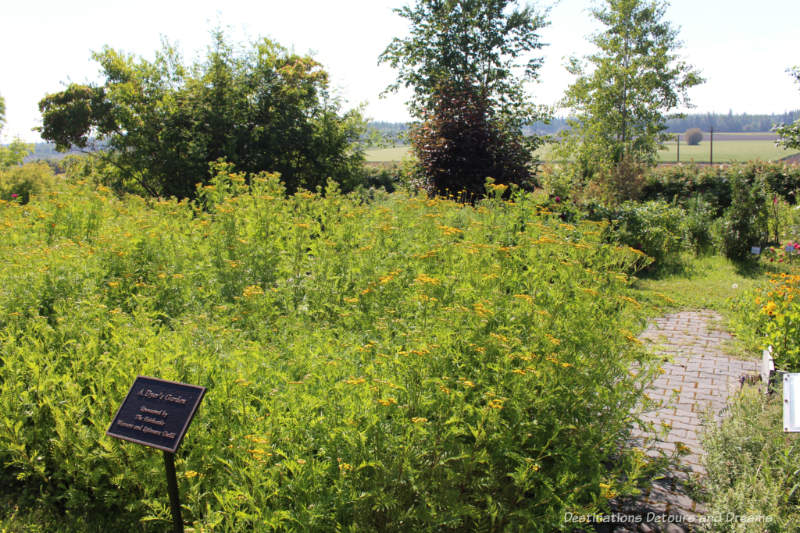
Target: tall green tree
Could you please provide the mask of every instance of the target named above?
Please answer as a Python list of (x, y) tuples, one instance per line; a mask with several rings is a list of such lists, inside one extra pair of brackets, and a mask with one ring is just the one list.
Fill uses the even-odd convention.
[[(788, 149), (800, 149), (800, 118), (792, 124), (782, 124), (776, 127), (775, 130), (779, 136), (779, 144)], [(800, 84), (800, 65), (790, 68), (789, 72), (795, 79)]]
[(264, 39), (247, 48), (238, 49), (226, 42), (222, 33), (216, 31), (205, 59), (187, 67), (173, 47), (165, 43), (152, 62), (107, 48), (92, 55), (106, 76), (104, 85), (69, 85), (64, 91), (46, 96), (39, 104), (43, 117), (42, 138), (55, 142), (58, 148), (101, 148), (96, 154), (118, 169), (120, 188), (136, 188), (152, 195), (186, 197), (194, 196), (197, 184), (209, 180), (209, 164), (223, 158), (243, 172), (278, 171), (290, 192), (302, 187), (312, 189), (332, 178), (349, 185), (362, 170), (363, 151), (357, 143), (366, 126), (357, 110), (342, 114), (337, 101), (329, 94), (328, 75), (313, 58), (294, 54), (272, 41)]
[(590, 12), (606, 28), (589, 39), (598, 50), (582, 60), (572, 58), (567, 70), (578, 78), (567, 90), (562, 104), (574, 117), (560, 147), (561, 154), (574, 161), (581, 177), (604, 181), (610, 195), (622, 199), (635, 194), (635, 181), (642, 167), (655, 163), (658, 150), (666, 139), (666, 121), (677, 108), (689, 105), (688, 89), (703, 82), (701, 76), (688, 64), (680, 60), (677, 51), (681, 45), (677, 31), (664, 19), (667, 3), (661, 0), (604, 0)]
[(543, 110), (528, 101), (524, 84), (537, 79), (542, 58), (532, 54), (543, 47), (538, 32), (546, 23), (545, 16), (512, 0), (417, 0), (414, 5), (396, 9), (396, 13), (409, 21), (411, 34), (405, 38), (394, 38), (378, 60), (397, 69), (397, 80), (387, 91), (394, 91), (402, 86), (414, 89), (409, 108), (418, 121), (412, 133), (413, 146), (428, 180), (429, 189), (434, 192), (464, 188), (476, 193), (481, 192), (485, 179), (490, 176), (499, 182), (525, 182), (530, 179), (530, 166), (533, 150), (542, 142), (537, 136), (523, 137), (522, 126), (544, 118)]

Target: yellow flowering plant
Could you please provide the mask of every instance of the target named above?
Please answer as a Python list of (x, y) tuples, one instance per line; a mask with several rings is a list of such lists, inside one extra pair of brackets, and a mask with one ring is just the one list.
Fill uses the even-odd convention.
[(0, 481), (16, 502), (37, 504), (85, 530), (163, 531), (168, 526), (160, 456), (144, 448), (103, 435), (116, 407), (137, 374), (202, 385), (209, 389), (178, 454), (184, 520), (197, 531), (350, 530), (409, 531), (502, 529), (549, 532), (561, 529), (565, 511), (602, 511), (604, 483), (621, 494), (634, 486), (640, 467), (627, 458), (626, 437), (645, 401), (640, 392), (652, 375), (649, 358), (630, 333), (636, 329), (626, 273), (642, 263), (639, 254), (603, 242), (595, 224), (564, 224), (555, 216), (537, 214), (536, 200), (516, 190), (509, 201), (494, 197), (471, 205), (399, 193), (377, 197), (368, 204), (331, 186), (323, 193), (303, 191), (287, 196), (276, 175), (239, 176), (222, 167), (193, 203), (119, 196), (86, 183), (61, 183), (52, 195), (0, 205), (0, 447)]

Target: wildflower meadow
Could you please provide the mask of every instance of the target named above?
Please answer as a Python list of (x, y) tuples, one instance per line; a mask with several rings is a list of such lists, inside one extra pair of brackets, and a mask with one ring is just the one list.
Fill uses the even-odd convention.
[(641, 453), (624, 445), (654, 366), (634, 336), (638, 303), (629, 292), (631, 275), (650, 261), (640, 252), (602, 242), (603, 222), (566, 223), (537, 203), (535, 196), (488, 183), (490, 196), (474, 205), (410, 194), (343, 195), (333, 183), (324, 191), (300, 191), (287, 197), (276, 175), (244, 176), (222, 165), (194, 202), (123, 196), (87, 182), (60, 183), (25, 204), (15, 198), (0, 204), (0, 456), (0, 484), (20, 502), (48, 509), (87, 530), (163, 531), (170, 521), (160, 453), (104, 435), (110, 421), (135, 376), (144, 375), (201, 385), (209, 390), (176, 457), (185, 522), (197, 531), (368, 531), (559, 530), (566, 512), (587, 513), (603, 510), (609, 497), (632, 492), (645, 463)]

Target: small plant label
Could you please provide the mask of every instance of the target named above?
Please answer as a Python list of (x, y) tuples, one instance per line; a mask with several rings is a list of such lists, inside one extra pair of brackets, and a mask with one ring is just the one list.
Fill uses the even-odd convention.
[(113, 437), (126, 440), (172, 453), (176, 452), (205, 393), (205, 387), (163, 380), (157, 378), (138, 376), (116, 414), (106, 434)]
[(751, 247), (751, 254), (754, 255), (760, 255), (761, 251), (761, 248), (759, 247)]

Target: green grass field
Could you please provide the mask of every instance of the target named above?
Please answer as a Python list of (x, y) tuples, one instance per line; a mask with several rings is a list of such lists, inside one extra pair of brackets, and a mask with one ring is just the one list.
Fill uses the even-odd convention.
[[(798, 153), (796, 150), (786, 150), (775, 146), (774, 141), (763, 139), (767, 134), (762, 133), (754, 134), (735, 134), (726, 133), (718, 134), (722, 140), (715, 139), (713, 149), (713, 163), (738, 162), (753, 160), (776, 160)], [(703, 141), (697, 146), (690, 146), (681, 140), (680, 149), (680, 162), (690, 162), (707, 163), (710, 159), (710, 145), (707, 134)], [(408, 146), (400, 146), (391, 148), (379, 148), (367, 150), (366, 155), (367, 162), (375, 163), (382, 162), (398, 162), (411, 153)], [(677, 146), (675, 142), (666, 144), (665, 149), (659, 152), (660, 162), (669, 163), (678, 161), (677, 154)], [(549, 149), (545, 147), (538, 154), (546, 161), (552, 160)]]
[[(774, 140), (750, 140), (746, 135), (742, 135), (740, 140), (715, 140), (713, 146), (713, 162), (739, 162), (753, 160), (778, 160), (798, 152), (795, 150), (786, 150), (775, 146)], [(711, 154), (709, 140), (705, 140), (696, 146), (690, 146), (681, 141), (680, 148), (680, 162), (709, 162)], [(677, 162), (677, 144), (673, 142), (666, 145), (665, 149), (659, 152), (660, 160), (664, 162)]]
[(366, 161), (371, 163), (390, 162), (400, 162), (406, 155), (410, 155), (410, 146), (397, 146), (399, 147), (385, 148), (380, 148), (368, 149), (366, 152)]

